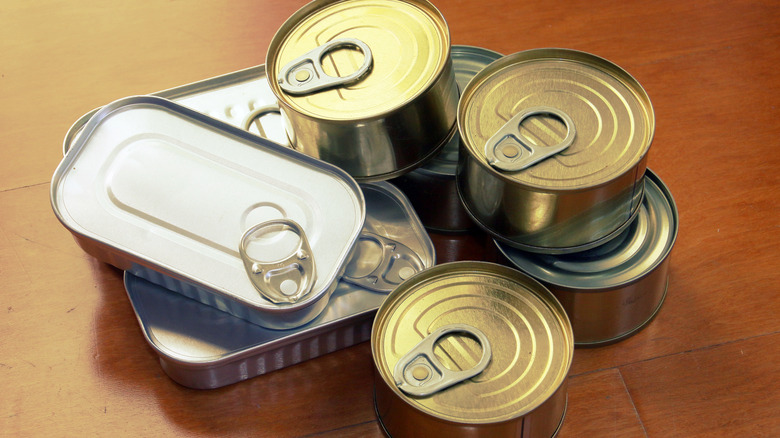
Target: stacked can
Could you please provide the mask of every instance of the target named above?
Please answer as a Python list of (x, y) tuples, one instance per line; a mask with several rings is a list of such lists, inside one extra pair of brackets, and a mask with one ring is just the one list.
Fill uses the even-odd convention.
[[(358, 184), (341, 169), (240, 130), (246, 116), (231, 120), (231, 126), (205, 114), (237, 104), (236, 96), (253, 96), (235, 89), (266, 83), (262, 67), (164, 91), (169, 99), (153, 96), (128, 97), (102, 107), (73, 125), (66, 138), (64, 158), (52, 178), (51, 202), (55, 214), (86, 252), (127, 272), (125, 286), (147, 340), (157, 352), (164, 370), (174, 380), (189, 387), (214, 388), (243, 380), (368, 340), (371, 320), (384, 296), (411, 275), (434, 265), (436, 256), (432, 242), (403, 193), (388, 182)], [(240, 101), (245, 109), (269, 107), (256, 97)], [(219, 215), (202, 214), (219, 210)]]
[[(279, 29), (270, 43), (266, 59), (269, 84), (278, 102), (288, 142), (294, 149), (342, 168), (359, 182), (391, 179), (409, 198), (427, 229), (438, 232), (467, 234), (479, 230), (465, 211), (458, 195), (455, 178), (459, 147), (456, 118), (459, 92), (476, 73), (502, 55), (491, 50), (468, 46), (451, 46), (448, 26), (440, 12), (425, 0), (315, 0), (294, 13)], [(492, 240), (482, 231), (480, 251), (487, 256), (496, 252)], [(458, 260), (474, 256), (459, 254), (449, 259)], [(460, 237), (447, 236), (449, 241)]]
[(654, 131), (654, 115), (649, 98), (640, 84), (623, 69), (600, 57), (578, 51), (562, 49), (535, 49), (506, 56), (477, 74), (460, 97), (458, 122), (462, 140), (460, 165), (458, 169), (458, 190), (467, 211), (481, 228), (490, 233), (512, 265), (534, 276), (552, 289), (563, 304), (572, 322), (576, 345), (598, 345), (622, 339), (643, 327), (660, 308), (665, 292), (667, 274), (666, 263), (677, 229), (676, 212), (672, 198), (658, 177), (646, 178), (646, 162)]
[(499, 249), (511, 264), (542, 282), (552, 291), (566, 309), (574, 329), (576, 346), (599, 346), (619, 341), (634, 334), (647, 325), (657, 314), (665, 298), (668, 284), (670, 256), (676, 237), (678, 226), (677, 210), (670, 192), (657, 175), (648, 169), (645, 178), (645, 194), (637, 217), (618, 237), (602, 245), (580, 253), (557, 255), (550, 255), (526, 252), (498, 242)]

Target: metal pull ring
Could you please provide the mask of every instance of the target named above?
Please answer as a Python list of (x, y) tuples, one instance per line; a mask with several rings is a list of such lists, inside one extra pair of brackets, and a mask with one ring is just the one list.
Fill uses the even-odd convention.
[(354, 259), (350, 264), (342, 277), (345, 281), (376, 292), (389, 293), (405, 280), (424, 269), (424, 265), (421, 259), (412, 249), (401, 243), (373, 233), (365, 232), (359, 236), (359, 242), (372, 244), (373, 254), (361, 254), (360, 260), (371, 259), (376, 261), (374, 269), (366, 273), (359, 272), (352, 267)]
[[(409, 395), (416, 396), (427, 396), (443, 390), (455, 384), (471, 378), (481, 373), (488, 365), (492, 356), (491, 348), (486, 335), (475, 327), (464, 324), (451, 324), (438, 329), (426, 337), (401, 358), (394, 368), (394, 380), (399, 389)], [(433, 349), (437, 341), (446, 334), (455, 332), (464, 333), (475, 337), (482, 346), (482, 356), (479, 362), (470, 369), (459, 371), (452, 371), (443, 366), (434, 354)]]
[[(308, 294), (313, 287), (316, 277), (315, 265), (310, 246), (303, 230), (296, 222), (288, 219), (277, 219), (258, 224), (246, 231), (242, 237), (239, 248), (240, 255), (250, 279), (260, 294), (274, 303), (295, 303)], [(260, 261), (250, 256), (248, 252), (248, 245), (262, 233), (268, 231), (291, 231), (299, 237), (297, 248), (288, 256), (279, 260), (269, 261)]]
[[(367, 44), (355, 38), (344, 38), (331, 41), (308, 52), (285, 65), (279, 72), (278, 82), (282, 90), (292, 95), (303, 95), (337, 86), (350, 85), (362, 79), (370, 70), (373, 64), (373, 60), (371, 51)], [(351, 74), (343, 77), (336, 77), (326, 74), (323, 68), (322, 59), (328, 53), (340, 48), (356, 48), (364, 54), (364, 63), (358, 70)]]
[[(544, 159), (563, 151), (572, 144), (576, 136), (576, 132), (573, 120), (565, 113), (555, 108), (544, 106), (527, 108), (513, 117), (495, 134), (485, 143), (485, 152), (488, 163), (495, 168), (506, 171), (518, 171), (529, 167)], [(556, 145), (547, 147), (535, 145), (519, 132), (519, 126), (528, 116), (549, 114), (562, 120), (567, 127), (567, 134), (563, 141)]]

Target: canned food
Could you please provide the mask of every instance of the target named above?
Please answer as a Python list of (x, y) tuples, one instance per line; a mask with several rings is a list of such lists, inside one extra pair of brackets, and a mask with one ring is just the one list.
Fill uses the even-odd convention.
[[(196, 301), (126, 272), (125, 288), (147, 342), (158, 355), (162, 368), (171, 379), (185, 386), (203, 389), (220, 387), (258, 376), (369, 340), (374, 314), (387, 295), (375, 287), (365, 288), (342, 277), (323, 312), (303, 326), (285, 330), (273, 330), (261, 327)], [(360, 185), (365, 195), (366, 213), (364, 232), (374, 234), (409, 249), (425, 269), (434, 266), (436, 255), (431, 242), (410, 204), (399, 190), (385, 181)], [(356, 251), (347, 266), (346, 273), (358, 271), (362, 265), (374, 266), (377, 253)], [(391, 264), (391, 275), (409, 266)], [(392, 275), (386, 277), (385, 284), (392, 283)]]
[(564, 255), (548, 255), (527, 253), (499, 243), (499, 249), (513, 265), (545, 284), (561, 302), (571, 320), (576, 346), (597, 346), (619, 341), (636, 333), (648, 324), (660, 310), (668, 289), (670, 255), (678, 232), (678, 215), (675, 203), (668, 189), (657, 175), (648, 168), (645, 180), (645, 196), (636, 220), (616, 238), (601, 246), (580, 253)]
[(546, 437), (554, 436), (562, 423), (566, 406), (566, 381), (573, 354), (573, 341), (571, 327), (563, 309), (551, 293), (535, 280), (512, 268), (483, 262), (455, 262), (435, 266), (416, 275), (394, 290), (379, 308), (372, 328), (371, 345), (375, 368), (375, 404), (379, 421), (390, 436)]
[[(464, 209), (457, 191), (455, 179), (461, 137), (457, 133), (443, 149), (424, 165), (393, 180), (395, 184), (405, 192), (414, 206), (424, 225), (431, 230), (447, 232), (468, 231), (476, 226)], [(456, 80), (459, 90), (463, 90), (471, 79), (488, 64), (500, 58), (501, 54), (484, 48), (453, 45), (451, 51)]]
[(654, 116), (650, 100), (640, 84), (625, 71), (609, 61), (587, 53), (563, 49), (535, 49), (506, 56), (476, 75), (462, 95), (459, 106), (458, 123), (461, 136), (461, 164), (458, 169), (458, 190), (466, 209), (479, 225), (503, 243), (528, 251), (548, 253), (571, 253), (595, 247), (617, 236), (634, 218), (641, 203), (646, 160), (654, 132)]
[(157, 282), (172, 278), (182, 293), (257, 324), (272, 328), (288, 328), (305, 324), (323, 311), (352, 253), (366, 217), (363, 194), (355, 181), (341, 170), (159, 97), (127, 97), (104, 107), (91, 118), (72, 148), (59, 165), (52, 180), (51, 199), (55, 214), (87, 252), (119, 268)]
[(281, 27), (271, 41), (266, 60), (269, 83), (278, 100), (288, 136), (293, 147), (309, 155), (339, 166), (359, 181), (385, 180), (407, 172), (420, 165), (441, 149), (454, 134), (458, 97), (450, 53), (450, 38), (446, 23), (438, 10), (426, 0), (315, 0), (292, 15)]

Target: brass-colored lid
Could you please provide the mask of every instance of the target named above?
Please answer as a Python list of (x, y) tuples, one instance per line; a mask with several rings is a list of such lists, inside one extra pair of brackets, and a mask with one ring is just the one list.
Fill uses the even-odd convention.
[[(378, 311), (374, 324), (371, 339), (375, 365), (383, 379), (397, 394), (422, 412), (449, 421), (479, 424), (499, 422), (521, 417), (538, 407), (557, 391), (567, 376), (573, 353), (573, 336), (571, 326), (563, 308), (549, 291), (530, 277), (506, 266), (482, 262), (455, 262), (435, 266), (416, 275), (402, 284), (391, 293)], [(407, 395), (397, 387), (392, 374), (397, 363), (422, 340), (439, 329), (453, 324), (470, 326), (483, 333), (490, 343), (490, 361), (484, 371), (469, 379), (427, 396), (419, 397)], [(462, 336), (451, 336), (440, 340), (433, 352), (446, 368), (456, 371), (474, 367), (481, 360), (483, 349), (475, 338)]]
[[(281, 27), (271, 42), (266, 63), (270, 85), (279, 99), (300, 113), (311, 117), (332, 120), (354, 120), (380, 116), (404, 105), (429, 88), (447, 64), (450, 53), (449, 32), (445, 21), (437, 9), (425, 0), (328, 0), (312, 2), (297, 12)], [(290, 62), (330, 41), (353, 37), (369, 46), (373, 62), (370, 71), (355, 83), (298, 96), (285, 93), (278, 84), (280, 70)], [(345, 76), (358, 70), (364, 64), (364, 57), (359, 50), (341, 49), (326, 54), (321, 61), (325, 74), (332, 76)]]
[[(568, 148), (521, 171), (493, 170), (504, 177), (532, 187), (555, 190), (589, 188), (612, 180), (633, 168), (649, 150), (654, 131), (654, 115), (650, 99), (639, 83), (625, 71), (607, 60), (582, 52), (564, 49), (535, 49), (506, 56), (478, 74), (462, 94), (458, 114), (458, 124), (462, 138), (472, 156), (491, 169), (485, 153), (486, 142), (514, 116), (529, 108), (551, 108), (567, 115), (573, 123), (574, 141)], [(520, 123), (519, 133), (533, 146), (551, 147), (561, 143), (567, 135), (567, 127), (561, 118), (546, 114), (529, 117)]]

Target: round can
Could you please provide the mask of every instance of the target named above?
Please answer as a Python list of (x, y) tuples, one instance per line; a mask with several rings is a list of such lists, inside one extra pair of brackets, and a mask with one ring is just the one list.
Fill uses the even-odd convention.
[(390, 293), (377, 312), (372, 329), (371, 345), (375, 368), (375, 407), (381, 425), (390, 436), (553, 437), (562, 423), (566, 407), (566, 381), (573, 354), (573, 338), (570, 324), (562, 307), (552, 294), (534, 279), (509, 267), (483, 262), (455, 262), (438, 265), (416, 274)]
[[(440, 152), (422, 166), (395, 179), (394, 183), (406, 193), (426, 228), (437, 231), (448, 232), (461, 232), (475, 228), (475, 225), (464, 209), (457, 191), (455, 179), (461, 137), (456, 133)], [(457, 85), (459, 90), (463, 90), (471, 79), (486, 66), (501, 57), (500, 53), (480, 47), (453, 45), (451, 51)]]
[(461, 135), (461, 162), (458, 168), (457, 183), (460, 196), (468, 212), (480, 226), (504, 243), (528, 251), (547, 253), (571, 253), (595, 247), (618, 235), (634, 218), (641, 202), (647, 154), (652, 141), (655, 121), (651, 102), (641, 85), (623, 69), (604, 59), (588, 53), (565, 49), (535, 49), (509, 55), (495, 62), (474, 77), (462, 94), (458, 111), (458, 124)]
[(281, 27), (271, 41), (266, 58), (266, 68), (271, 88), (278, 100), (288, 137), (293, 148), (342, 168), (360, 182), (384, 180), (406, 173), (427, 161), (448, 142), (455, 132), (458, 95), (450, 53), (449, 30), (441, 13), (426, 0), (315, 0), (292, 15)]
[(657, 175), (647, 169), (644, 200), (635, 221), (617, 237), (604, 245), (580, 253), (564, 255), (547, 255), (524, 252), (499, 243), (499, 249), (514, 266), (537, 279), (550, 289), (563, 305), (571, 321), (576, 346), (599, 346), (619, 341), (636, 333), (648, 324), (659, 311), (667, 293), (670, 256), (678, 232), (678, 214), (674, 200), (669, 190)]

